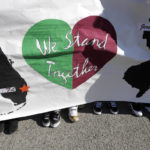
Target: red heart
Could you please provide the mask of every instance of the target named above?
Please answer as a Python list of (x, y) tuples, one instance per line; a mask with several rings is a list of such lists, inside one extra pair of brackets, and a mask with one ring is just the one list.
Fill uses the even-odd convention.
[(107, 20), (101, 17), (97, 16), (90, 16), (88, 17), (83, 19), (76, 23), (72, 31), (72, 33), (74, 44), (73, 65), (73, 88), (77, 87), (83, 83), (95, 74), (107, 63), (116, 55), (117, 51), (117, 39), (116, 32), (112, 24)]

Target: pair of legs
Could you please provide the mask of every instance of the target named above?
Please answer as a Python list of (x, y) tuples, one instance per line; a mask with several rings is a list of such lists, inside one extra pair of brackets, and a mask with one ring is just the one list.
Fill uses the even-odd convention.
[(9, 120), (0, 122), (0, 132), (3, 132), (7, 134), (11, 134), (15, 132), (18, 128), (18, 120), (16, 119), (12, 119), (14, 120)]
[[(98, 115), (99, 115), (103, 112), (102, 111), (103, 102), (99, 101), (97, 102), (95, 102), (93, 108), (93, 112)], [(114, 101), (109, 102), (109, 105), (108, 105), (110, 109), (110, 112), (113, 114), (118, 114), (119, 110), (118, 111), (117, 103)]]
[(60, 110), (57, 110), (53, 111), (42, 114), (42, 125), (45, 127), (53, 127), (51, 128), (57, 127), (60, 123)]
[[(143, 116), (142, 108), (141, 107), (141, 103), (130, 103), (130, 107), (134, 115), (139, 117)], [(146, 103), (142, 105), (144, 106), (144, 107), (150, 114), (150, 104)]]
[[(60, 114), (60, 110), (56, 110), (54, 111), (48, 112), (43, 114), (42, 117), (42, 125), (45, 127), (50, 127), (54, 128), (58, 126), (59, 126), (61, 119)], [(71, 122), (75, 122), (79, 120), (78, 113), (78, 106), (75, 106), (68, 108), (68, 116)]]
[[(132, 112), (135, 116), (139, 116), (137, 117), (143, 116), (143, 113), (141, 107), (141, 103), (137, 103), (133, 102), (129, 104), (130, 108), (131, 108)], [(99, 114), (98, 115), (102, 113), (102, 102), (99, 101), (99, 102), (94, 103), (93, 110), (95, 114)], [(114, 114), (118, 114), (119, 110), (118, 112), (118, 108), (116, 102), (113, 101), (109, 103), (110, 112)], [(145, 102), (144, 107), (148, 112), (150, 112), (150, 104), (146, 104)]]

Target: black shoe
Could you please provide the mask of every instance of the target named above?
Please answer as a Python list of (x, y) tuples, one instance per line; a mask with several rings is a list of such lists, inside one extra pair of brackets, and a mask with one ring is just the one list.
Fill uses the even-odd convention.
[(102, 112), (102, 102), (95, 102), (93, 108), (93, 112), (98, 115), (100, 115)]
[(15, 132), (18, 128), (18, 120), (14, 119), (15, 120), (9, 120), (5, 122), (5, 133), (7, 134), (11, 134)]
[(110, 109), (110, 112), (113, 114), (118, 114), (119, 110), (118, 111), (117, 103), (113, 101), (111, 101), (109, 105)]
[(53, 128), (57, 127), (60, 123), (60, 111), (53, 111), (51, 112), (50, 113), (50, 124), (51, 122), (50, 126)]
[(4, 131), (4, 122), (0, 122), (0, 133)]
[(134, 115), (138, 116), (139, 117), (143, 116), (142, 110), (141, 109), (141, 105), (138, 103), (130, 103), (130, 107)]
[(145, 110), (146, 108), (147, 112), (149, 112), (150, 114), (150, 104), (149, 103), (145, 103), (144, 105), (143, 103)]
[(50, 113), (44, 113), (42, 116), (42, 123), (43, 127), (49, 127), (50, 125)]

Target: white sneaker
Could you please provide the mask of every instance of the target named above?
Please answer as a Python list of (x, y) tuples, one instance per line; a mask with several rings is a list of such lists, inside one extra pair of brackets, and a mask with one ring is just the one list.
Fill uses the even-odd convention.
[(78, 113), (78, 106), (72, 106), (74, 107), (70, 107), (69, 109), (69, 113), (68, 116), (69, 114), (69, 119), (73, 122), (77, 122), (79, 120)]
[(130, 105), (131, 111), (132, 109), (133, 114), (139, 117), (143, 116), (143, 112), (142, 111), (139, 103), (131, 103)]

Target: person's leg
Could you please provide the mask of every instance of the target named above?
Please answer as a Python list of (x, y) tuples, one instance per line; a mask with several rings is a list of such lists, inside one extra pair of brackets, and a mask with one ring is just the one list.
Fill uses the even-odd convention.
[(81, 109), (85, 107), (84, 103), (83, 105), (79, 105), (78, 108)]
[(49, 112), (42, 114), (42, 119), (41, 117), (42, 122), (42, 126), (45, 127), (49, 127), (50, 125), (50, 112)]
[(110, 109), (110, 112), (113, 114), (118, 114), (119, 110), (118, 111), (117, 103), (114, 101), (110, 101), (109, 105)]
[(54, 128), (59, 126), (61, 118), (60, 115), (60, 110), (54, 110), (56, 111), (51, 111), (50, 114), (50, 127)]
[(129, 104), (132, 111), (134, 115), (138, 116), (139, 117), (143, 116), (143, 113), (141, 109), (141, 104), (139, 103), (135, 103), (133, 102)]
[(60, 123), (60, 110), (57, 110), (53, 111), (42, 114), (42, 123), (43, 127), (53, 127), (53, 128), (58, 126)]
[(75, 122), (77, 122), (79, 120), (78, 111), (78, 106), (72, 106), (74, 107), (70, 107), (69, 110), (68, 116), (69, 116), (70, 121)]
[(102, 102), (98, 101), (99, 102), (95, 102), (93, 106), (93, 112), (98, 115), (100, 115), (102, 112)]
[(0, 133), (4, 131), (4, 122), (2, 122), (4, 121), (0, 122)]
[(5, 133), (10, 134), (14, 133), (18, 128), (18, 120), (16, 119), (11, 119), (13, 120), (9, 120), (4, 122), (5, 126)]
[(143, 104), (145, 109), (150, 113), (150, 103), (146, 103), (144, 104)]

